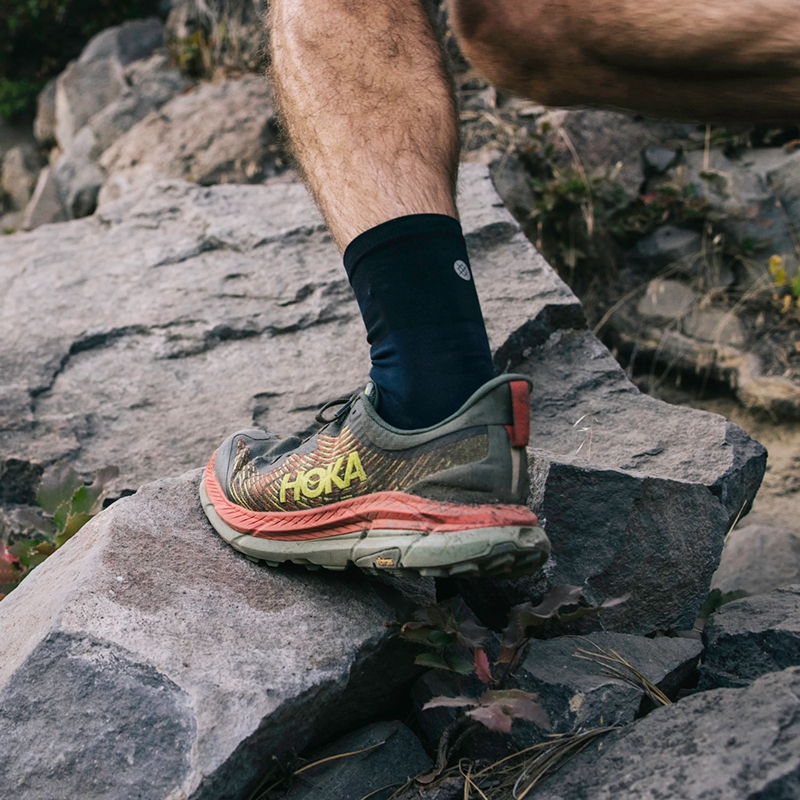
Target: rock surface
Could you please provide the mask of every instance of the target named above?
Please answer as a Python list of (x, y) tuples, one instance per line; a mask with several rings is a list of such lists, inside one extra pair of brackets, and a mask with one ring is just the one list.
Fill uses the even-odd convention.
[[(68, 458), (84, 475), (111, 463), (122, 467), (120, 489), (135, 489), (145, 481), (201, 465), (230, 431), (255, 425), (284, 433), (307, 431), (317, 407), (365, 382), (369, 363), (363, 325), (336, 250), (304, 189), (300, 185), (202, 187), (176, 182), (156, 185), (100, 208), (93, 218), (0, 239), (0, 340), (10, 343), (0, 354), (4, 407), (0, 412), (0, 467), (10, 475), (5, 502), (29, 502), (43, 465)], [(706, 593), (729, 523), (751, 500), (763, 473), (764, 450), (721, 417), (668, 406), (638, 393), (603, 346), (586, 330), (578, 301), (532, 247), (497, 199), (484, 167), (471, 166), (462, 172), (461, 212), (496, 365), (533, 374), (533, 503), (546, 520), (555, 553), (544, 582), (586, 584), (595, 599), (633, 591), (636, 598), (608, 615), (608, 624), (638, 632), (690, 625)], [(529, 598), (542, 589), (542, 581), (501, 586), (497, 596), (482, 583), (480, 606), (497, 609)]]
[[(582, 729), (629, 723), (636, 717), (645, 696), (643, 688), (607, 675), (607, 662), (596, 659), (598, 655), (617, 653), (636, 670), (666, 693), (671, 694), (687, 681), (698, 661), (702, 650), (702, 644), (696, 640), (681, 638), (649, 638), (606, 632), (596, 632), (581, 638), (560, 637), (548, 640), (532, 640), (522, 665), (513, 680), (513, 687), (539, 694), (539, 701), (548, 713), (555, 733), (570, 733)], [(515, 723), (515, 743), (523, 748), (544, 738), (541, 731), (526, 723)], [(615, 666), (621, 673), (630, 675), (625, 669)]]
[(544, 521), (553, 551), (542, 578), (460, 584), (467, 603), (484, 619), (503, 625), (507, 608), (560, 583), (586, 585), (588, 597), (598, 600), (632, 593), (631, 600), (602, 614), (605, 628), (643, 634), (656, 629), (690, 628), (718, 563), (724, 537), (739, 513), (747, 510), (764, 473), (766, 452), (739, 428), (723, 418), (665, 404), (635, 389), (606, 348), (589, 331), (565, 330), (549, 334), (515, 369), (533, 376), (531, 432), (532, 464), (532, 506)]
[(689, 697), (672, 706), (658, 709), (621, 732), (608, 735), (570, 760), (551, 778), (547, 779), (528, 795), (533, 800), (658, 800), (679, 797), (683, 800), (775, 800), (798, 797), (800, 785), (800, 667), (764, 676), (747, 689), (719, 689)]
[(38, 151), (30, 145), (20, 145), (8, 151), (2, 161), (2, 190), (10, 200), (12, 209), (18, 211), (24, 210), (32, 195), (36, 185), (41, 165)]
[(7, 795), (23, 800), (58, 796), (92, 798), (245, 798), (271, 764), (270, 756), (300, 750), (364, 723), (389, 706), (414, 674), (413, 655), (385, 624), (395, 618), (391, 591), (378, 592), (357, 573), (311, 575), (305, 571), (273, 570), (252, 563), (226, 545), (208, 525), (197, 497), (199, 470), (178, 478), (147, 485), (134, 497), (121, 500), (92, 521), (0, 603), (0, 784)]
[(270, 174), (270, 146), (275, 143), (275, 108), (270, 87), (262, 76), (250, 76), (215, 84), (205, 84), (192, 91), (174, 98), (157, 113), (150, 114), (114, 143), (99, 161), (110, 177), (101, 199), (114, 199), (131, 184), (151, 181), (159, 177), (181, 178), (203, 184), (256, 182)]
[(147, 57), (164, 43), (164, 26), (158, 18), (131, 20), (121, 25), (107, 28), (96, 35), (87, 43), (79, 58), (79, 63), (87, 63), (104, 59), (114, 59), (124, 66)]
[(55, 103), (56, 107), (56, 119), (55, 134), (60, 148), (64, 151), (69, 147), (78, 131), (88, 122), (91, 117), (111, 103), (125, 91), (126, 84), (122, 67), (116, 59), (109, 58), (85, 63), (74, 62), (57, 78)]
[(725, 604), (709, 618), (704, 628), (703, 636), (706, 643), (706, 651), (701, 671), (700, 688), (731, 687), (745, 687), (762, 675), (794, 666), (800, 666), (800, 584), (763, 595), (745, 598)]
[(431, 767), (432, 763), (416, 736), (402, 723), (394, 721), (376, 723), (353, 732), (308, 755), (307, 761), (311, 763), (346, 753), (354, 754), (304, 771), (300, 777), (300, 783), (285, 795), (286, 800), (361, 800), (367, 796), (375, 800), (387, 800), (403, 783)]
[(58, 185), (53, 173), (53, 168), (45, 167), (39, 174), (34, 193), (25, 210), (21, 227), (25, 230), (31, 230), (45, 224), (63, 221), (67, 218), (61, 199)]
[(44, 147), (53, 147), (56, 143), (55, 127), (56, 123), (56, 92), (57, 78), (53, 78), (47, 82), (37, 98), (37, 111), (34, 123), (33, 131), (36, 141)]
[(763, 524), (751, 524), (735, 528), (727, 537), (718, 569), (713, 576), (712, 588), (718, 588), (723, 594), (742, 590), (750, 595), (764, 594), (780, 587), (800, 583), (800, 532)]

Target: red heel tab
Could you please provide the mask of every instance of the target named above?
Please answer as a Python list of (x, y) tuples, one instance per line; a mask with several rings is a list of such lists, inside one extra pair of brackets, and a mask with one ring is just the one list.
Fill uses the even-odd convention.
[(512, 405), (512, 425), (507, 425), (506, 428), (509, 434), (510, 444), (515, 447), (523, 447), (528, 445), (530, 433), (530, 386), (526, 380), (515, 380), (510, 382)]

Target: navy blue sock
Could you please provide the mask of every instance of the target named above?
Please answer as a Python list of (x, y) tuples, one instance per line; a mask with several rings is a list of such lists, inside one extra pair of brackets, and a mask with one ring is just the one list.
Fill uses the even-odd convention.
[(372, 364), (370, 376), (379, 389), (379, 413), (386, 422), (406, 431), (436, 424), (457, 410), (474, 391), (494, 376), (492, 358), (460, 223), (452, 217), (434, 214), (419, 214), (394, 219), (372, 228), (351, 241), (344, 254), (344, 263), (366, 326)]

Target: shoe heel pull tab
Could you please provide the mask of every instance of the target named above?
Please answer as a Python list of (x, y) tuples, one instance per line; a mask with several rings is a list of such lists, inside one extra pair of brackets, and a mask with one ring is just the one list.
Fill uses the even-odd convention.
[(530, 433), (530, 386), (525, 380), (510, 381), (512, 405), (512, 414), (513, 424), (505, 426), (509, 434), (510, 444), (514, 447), (523, 447), (528, 445)]

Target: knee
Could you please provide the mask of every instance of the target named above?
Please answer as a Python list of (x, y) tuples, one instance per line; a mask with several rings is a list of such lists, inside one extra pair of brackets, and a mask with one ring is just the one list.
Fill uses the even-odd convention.
[(554, 105), (567, 102), (565, 80), (570, 71), (569, 65), (579, 58), (574, 31), (570, 31), (570, 16), (564, 13), (564, 0), (450, 0), (450, 14), (455, 33), (464, 54), (477, 70), (496, 85), (519, 93), (546, 105)]

